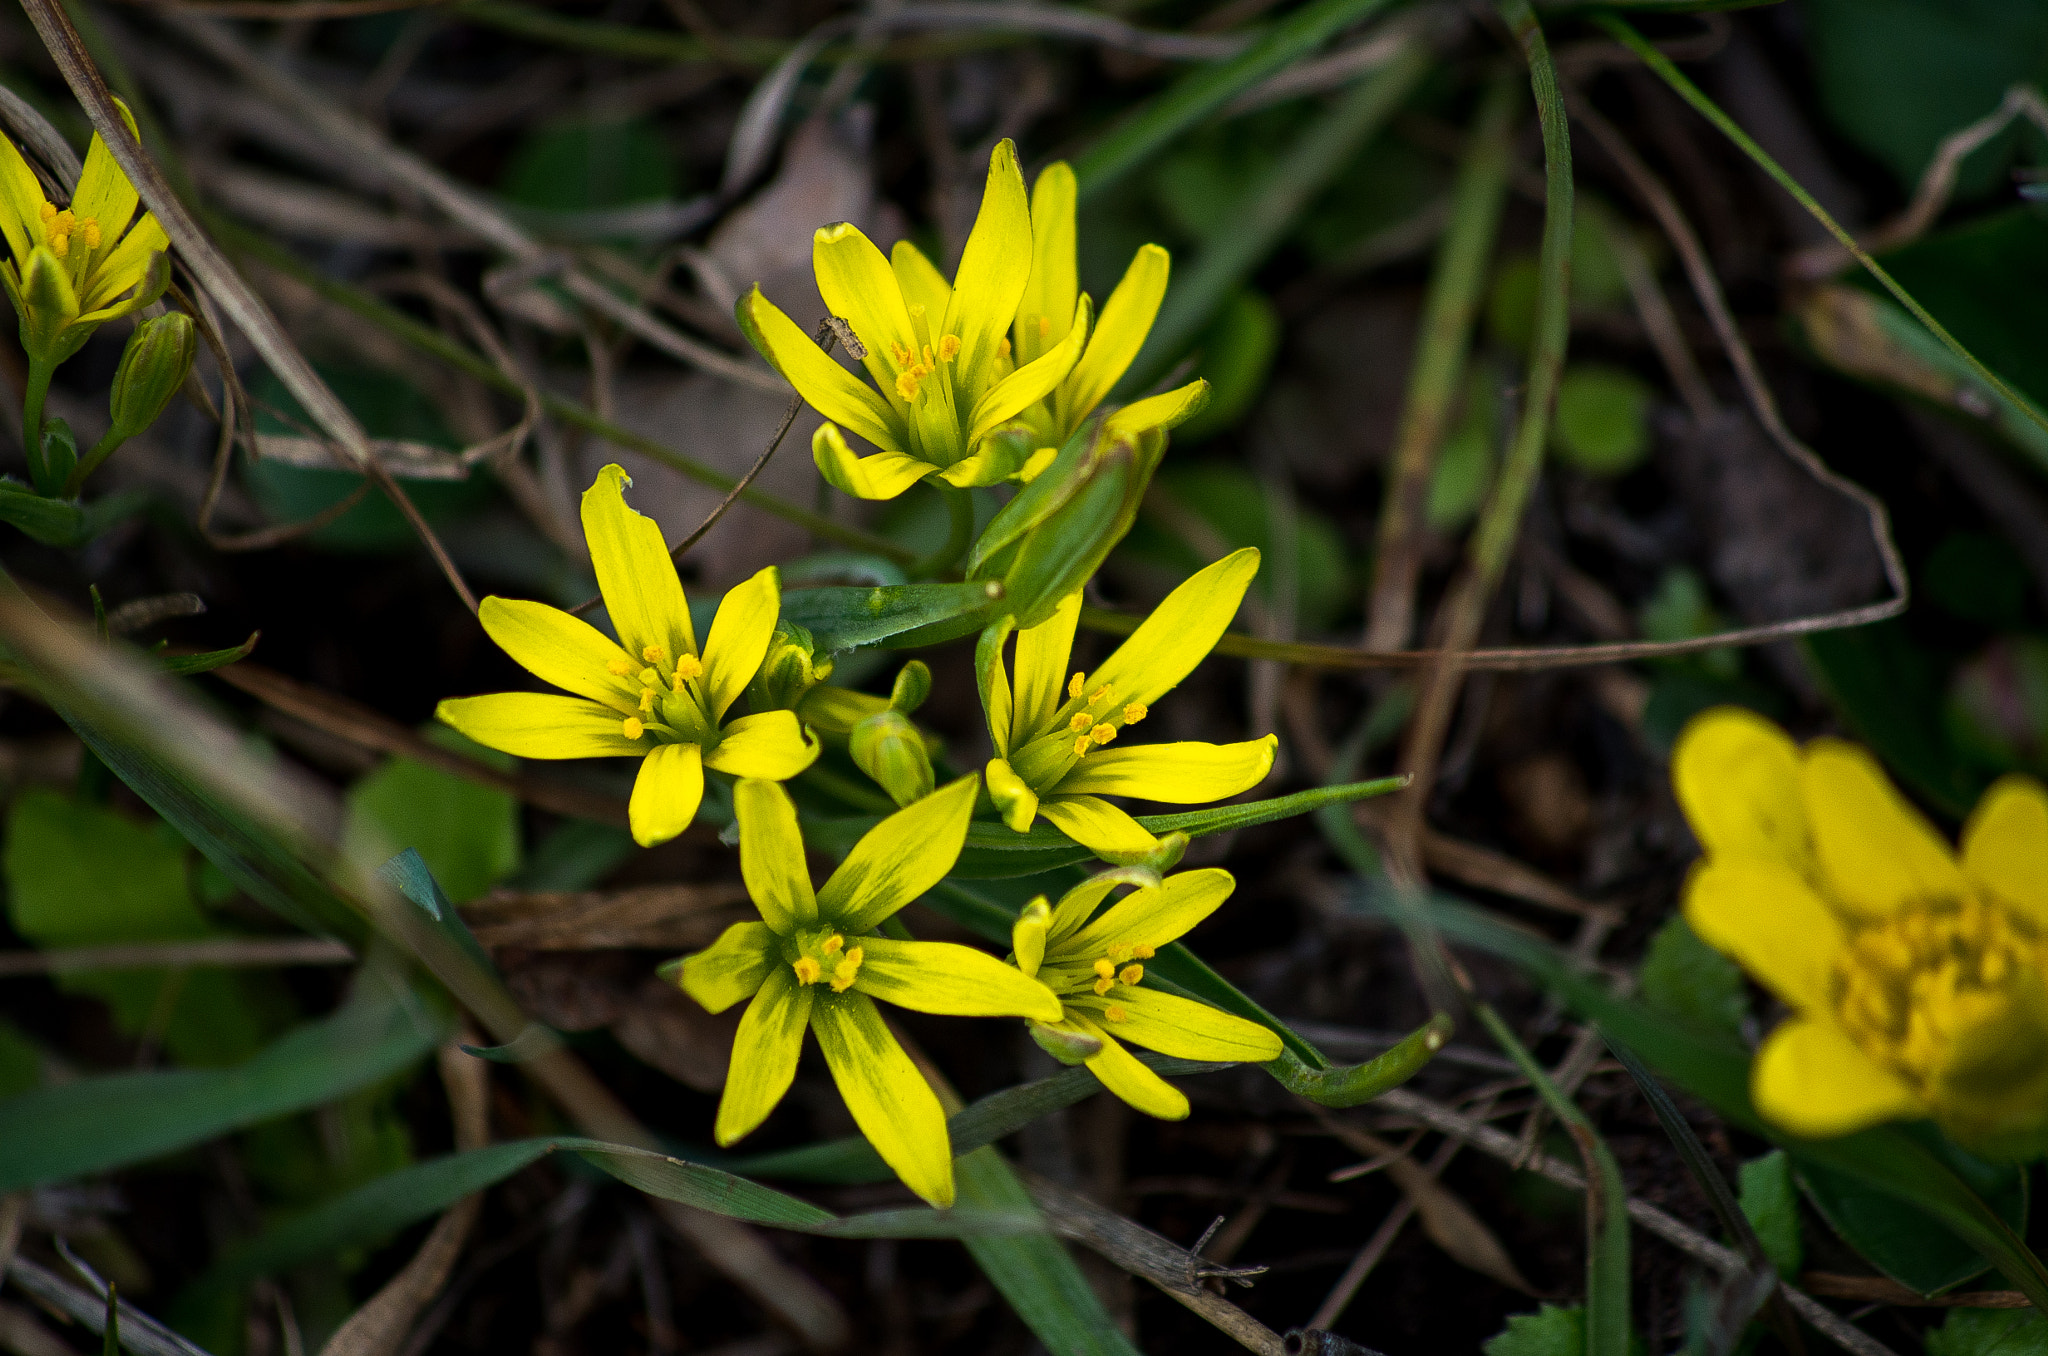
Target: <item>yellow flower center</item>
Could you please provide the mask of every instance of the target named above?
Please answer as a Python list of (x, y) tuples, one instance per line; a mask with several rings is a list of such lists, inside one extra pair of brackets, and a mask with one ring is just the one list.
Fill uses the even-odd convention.
[(797, 935), (793, 940), (796, 954), (790, 963), (799, 982), (808, 986), (824, 980), (835, 993), (844, 993), (855, 981), (864, 958), (864, 949), (857, 945), (848, 948), (843, 934), (826, 929)]
[(665, 646), (650, 643), (639, 650), (640, 665), (625, 656), (615, 656), (607, 661), (604, 669), (611, 680), (629, 685), (622, 696), (630, 694), (638, 709), (623, 721), (625, 737), (636, 740), (651, 732), (661, 742), (694, 742), (711, 749), (718, 742), (719, 730), (700, 694), (690, 684), (705, 672), (701, 659), (685, 652), (671, 661)]
[(1096, 996), (1106, 996), (1116, 985), (1135, 986), (1142, 983), (1145, 972), (1142, 964), (1128, 963), (1134, 957), (1149, 959), (1155, 954), (1154, 947), (1117, 944), (1109, 948), (1106, 955), (1096, 958), (1092, 964), (1093, 980), (1092, 987)]
[(46, 242), (53, 254), (60, 258), (68, 257), (72, 237), (77, 236), (88, 250), (97, 250), (102, 240), (101, 230), (95, 218), (78, 218), (70, 209), (60, 210), (45, 201), (40, 212)]

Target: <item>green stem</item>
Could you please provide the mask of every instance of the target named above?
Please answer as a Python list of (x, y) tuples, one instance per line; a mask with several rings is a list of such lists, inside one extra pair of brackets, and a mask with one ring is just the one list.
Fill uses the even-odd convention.
[(73, 470), (65, 483), (63, 493), (65, 498), (76, 498), (82, 490), (83, 483), (92, 472), (127, 440), (117, 436), (115, 430), (110, 430), (90, 449)]
[(32, 357), (24, 393), (22, 427), (26, 454), (32, 482), (38, 493), (49, 498), (60, 488), (50, 483), (51, 477), (42, 446), (43, 410), (49, 386), (54, 375), (56, 364)]
[(1631, 50), (1787, 192), (1834, 237), (1851, 256), (1980, 379), (2044, 430), (2048, 430), (2048, 416), (1979, 360), (1921, 305), (1786, 171), (1734, 121), (1625, 20), (1615, 14), (1599, 14), (1594, 20)]
[(915, 579), (937, 578), (951, 571), (966, 553), (972, 541), (975, 515), (973, 498), (970, 491), (940, 482), (933, 482), (944, 498), (949, 514), (949, 531), (947, 541), (936, 553), (910, 566), (908, 573)]

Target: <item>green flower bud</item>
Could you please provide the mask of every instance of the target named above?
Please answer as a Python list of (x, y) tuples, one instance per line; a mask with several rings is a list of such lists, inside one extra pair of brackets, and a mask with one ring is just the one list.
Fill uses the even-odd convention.
[(1100, 1052), (1102, 1047), (1100, 1039), (1078, 1031), (1070, 1031), (1034, 1021), (1026, 1021), (1027, 1028), (1035, 1042), (1056, 1060), (1065, 1065), (1079, 1065)]
[(815, 654), (813, 636), (807, 629), (784, 619), (778, 622), (762, 664), (748, 688), (749, 708), (756, 713), (784, 709), (794, 710), (812, 688), (830, 676), (834, 666), (829, 656), (820, 657)]
[[(1042, 471), (995, 516), (966, 560), (968, 580), (998, 579), (1004, 584), (1007, 607), (1020, 630), (1046, 620), (1063, 597), (1081, 587), (1131, 527), (1144, 493), (1166, 447), (1167, 433), (1158, 427), (1132, 431), (1098, 419), (1077, 432)], [(1027, 438), (1024, 430), (1004, 430), (991, 438)]]
[(197, 336), (191, 317), (183, 312), (172, 312), (143, 321), (134, 331), (124, 351), (112, 383), (109, 404), (113, 436), (122, 441), (135, 436), (155, 422), (176, 393), (182, 388), (196, 356)]
[(893, 686), (889, 704), (891, 709), (907, 716), (912, 713), (927, 700), (933, 682), (928, 668), (921, 660), (911, 660), (899, 673)]
[(898, 806), (907, 806), (932, 793), (936, 780), (923, 738), (909, 718), (893, 708), (858, 722), (849, 738), (849, 751), (857, 766), (885, 789)]

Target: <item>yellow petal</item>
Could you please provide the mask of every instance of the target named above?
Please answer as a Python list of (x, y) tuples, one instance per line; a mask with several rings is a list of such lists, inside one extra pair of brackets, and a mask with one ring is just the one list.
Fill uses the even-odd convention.
[(1840, 1136), (1887, 1121), (1924, 1116), (1927, 1112), (1909, 1086), (1872, 1060), (1837, 1026), (1815, 1018), (1794, 1017), (1779, 1026), (1762, 1044), (1752, 1066), (1751, 1089), (1754, 1102), (1765, 1119), (1795, 1135), (1812, 1140)]
[(1158, 852), (1160, 841), (1122, 810), (1099, 798), (1079, 795), (1041, 798), (1037, 812), (1073, 841), (1086, 847), (1108, 862), (1130, 862), (1142, 860)]
[(888, 817), (863, 836), (818, 894), (820, 916), (851, 933), (865, 933), (936, 885), (955, 865), (965, 838), (979, 785), (979, 776), (970, 773)]
[(1861, 917), (1881, 917), (1912, 901), (1959, 898), (1968, 887), (1952, 852), (1921, 815), (1896, 791), (1867, 750), (1832, 738), (1809, 743), (1802, 762), (1802, 798), (1824, 884), (1833, 900)]
[(168, 235), (152, 214), (145, 214), (108, 254), (101, 258), (81, 303), (86, 310), (97, 310), (105, 307), (115, 298), (145, 280), (156, 256), (169, 248)]
[(2033, 777), (2009, 775), (1996, 782), (1974, 809), (1962, 837), (1962, 867), (1979, 890), (2040, 930), (2048, 930), (2048, 795)]
[(611, 673), (611, 665), (623, 660), (635, 673), (644, 667), (594, 627), (567, 612), (541, 603), (487, 596), (481, 604), (478, 617), (487, 634), (520, 665), (544, 681), (629, 715), (638, 710), (639, 684)]
[(870, 999), (855, 991), (818, 1001), (812, 1013), (813, 1026), (830, 1070), (856, 1123), (878, 1153), (912, 1191), (937, 1208), (950, 1207), (954, 1198), (952, 1157), (943, 1108), (927, 1082), (888, 1029)]
[(1057, 946), (1061, 956), (1093, 956), (1105, 954), (1114, 946), (1163, 946), (1183, 935), (1215, 911), (1234, 889), (1234, 877), (1222, 868), (1202, 868), (1167, 876), (1159, 886), (1137, 889)]
[(557, 759), (645, 755), (652, 746), (650, 739), (628, 740), (623, 733), (622, 719), (616, 711), (581, 698), (544, 693), (501, 693), (442, 700), (435, 709), (437, 718), (478, 743), (522, 758)]
[(40, 183), (32, 170), (10, 139), (0, 135), (0, 233), (4, 233), (11, 257), (18, 270), (41, 237), (39, 226), (41, 208), (45, 202)]
[(813, 461), (827, 483), (847, 494), (867, 500), (885, 500), (897, 497), (934, 470), (931, 464), (901, 452), (885, 451), (862, 457), (853, 453), (838, 428), (829, 422), (821, 425), (813, 436)]
[(1003, 655), (1004, 645), (1014, 628), (1014, 619), (1006, 616), (984, 629), (978, 638), (975, 658), (977, 683), (993, 745), (998, 759), (1006, 758), (1012, 746), (1013, 700)]
[(1133, 439), (1148, 431), (1169, 431), (1201, 411), (1209, 402), (1212, 390), (1206, 379), (1199, 379), (1182, 387), (1137, 401), (1116, 410), (1104, 420), (1102, 437)]
[(769, 566), (728, 591), (718, 606), (702, 657), (704, 671), (700, 682), (714, 717), (722, 718), (759, 670), (774, 632), (780, 608), (779, 579), (776, 567)]
[(1083, 599), (1078, 589), (1061, 600), (1048, 620), (1019, 632), (1015, 652), (1015, 715), (1010, 747), (1017, 748), (1050, 731), (1055, 714), (1066, 699), (1073, 640)]
[(641, 765), (629, 801), (629, 822), (634, 839), (643, 847), (652, 847), (680, 835), (691, 824), (701, 801), (704, 783), (701, 746), (688, 742), (657, 745)]
[[(1070, 1007), (1078, 1008), (1120, 1039), (1178, 1058), (1225, 1062), (1262, 1062), (1279, 1057), (1282, 1041), (1271, 1029), (1198, 1002), (1153, 989), (1124, 987), (1116, 991), (1114, 997), (1098, 997), (1091, 993), (1067, 1000)], [(1111, 1022), (1104, 1015), (1112, 1004), (1120, 1009), (1122, 1020)]]
[(770, 970), (780, 963), (777, 936), (767, 923), (752, 921), (731, 924), (707, 950), (685, 958), (680, 969), (679, 987), (708, 1011), (717, 1014), (756, 994)]
[(929, 321), (942, 321), (951, 300), (952, 286), (916, 245), (906, 239), (897, 241), (892, 248), (890, 259), (891, 267), (906, 306), (923, 306)]
[(758, 351), (791, 383), (809, 404), (827, 419), (842, 425), (885, 451), (905, 452), (906, 430), (889, 401), (834, 360), (783, 312), (763, 296), (757, 286), (740, 299), (735, 313), (741, 328)]
[(612, 626), (629, 656), (639, 658), (649, 646), (660, 646), (671, 661), (679, 655), (698, 653), (685, 596), (659, 523), (626, 505), (624, 491), (632, 482), (620, 465), (605, 465), (581, 499), (581, 518), (597, 579)]
[(758, 1126), (782, 1099), (792, 1082), (801, 1051), (803, 1034), (813, 1014), (815, 988), (798, 983), (789, 966), (773, 965), (742, 1019), (734, 1039), (726, 1081), (713, 1128), (716, 1141), (721, 1147), (732, 1144)]
[(1708, 857), (1698, 865), (1687, 883), (1683, 907), (1687, 921), (1702, 940), (1734, 959), (1793, 1008), (1806, 1012), (1828, 1006), (1834, 965), (1847, 938), (1844, 924), (1796, 871), (1782, 862), (1750, 857)]
[(859, 943), (865, 954), (854, 985), (857, 992), (915, 1011), (954, 1016), (1013, 1016), (1052, 1022), (1059, 1021), (1062, 1003), (1050, 990), (1021, 971), (973, 948), (952, 943), (903, 941), (880, 937), (863, 937)]
[(984, 779), (990, 798), (1004, 822), (1013, 832), (1022, 833), (1028, 832), (1038, 812), (1040, 798), (1003, 758), (993, 758), (984, 767)]
[(742, 779), (734, 787), (734, 811), (739, 826), (741, 868), (747, 890), (769, 926), (784, 935), (814, 924), (818, 911), (794, 804), (781, 786), (772, 780)]
[(971, 455), (952, 463), (936, 473), (935, 478), (958, 488), (973, 488), (997, 485), (1015, 476), (1026, 462), (1020, 444), (1008, 439), (986, 437)]
[(795, 776), (815, 762), (821, 747), (791, 711), (777, 710), (737, 718), (722, 726), (719, 742), (704, 761), (709, 768), (738, 777), (781, 781)]
[(1055, 162), (1041, 171), (1033, 187), (1030, 210), (1033, 253), (1032, 271), (1018, 310), (1012, 338), (1015, 360), (1026, 365), (1061, 343), (1068, 334), (1078, 296), (1076, 218), (1078, 188), (1076, 176), (1066, 162)]
[(868, 352), (862, 363), (876, 385), (898, 409), (908, 405), (893, 395), (893, 384), (904, 367), (891, 356), (906, 350), (915, 354), (921, 346), (905, 305), (905, 296), (887, 258), (857, 227), (845, 222), (817, 229), (812, 240), (815, 278), (828, 312), (846, 321)]
[(1197, 742), (1112, 747), (1093, 750), (1073, 766), (1056, 788), (1059, 795), (1087, 793), (1126, 796), (1174, 804), (1198, 804), (1232, 797), (1260, 783), (1271, 769), (1278, 737), (1270, 734), (1262, 739), (1222, 745)]
[[(1113, 869), (1092, 875), (1063, 895), (1049, 920), (1046, 943), (1063, 955), (1080, 955), (1066, 941), (1089, 920), (1100, 905), (1117, 887), (1127, 885), (1142, 890), (1157, 890), (1162, 882), (1157, 872), (1149, 868), (1133, 866)], [(1140, 938), (1143, 943), (1157, 945), (1148, 939)], [(1227, 886), (1218, 902), (1229, 893)]]
[(1119, 702), (1153, 703), (1190, 673), (1215, 645), (1233, 619), (1259, 565), (1260, 555), (1256, 548), (1243, 548), (1208, 566), (1177, 587), (1086, 683), (1090, 693), (1109, 683)]
[(1135, 1058), (1104, 1027), (1070, 1008), (1066, 1026), (1101, 1041), (1102, 1049), (1084, 1062), (1109, 1091), (1140, 1112), (1157, 1118), (1171, 1120), (1185, 1119), (1190, 1111), (1185, 1095)]
[(1046, 898), (1040, 895), (1022, 910), (1012, 928), (1012, 956), (1019, 971), (1028, 976), (1036, 975), (1044, 959), (1046, 948), (1050, 911)]
[(959, 337), (962, 345), (955, 359), (955, 389), (972, 397), (987, 386), (998, 346), (1015, 315), (1028, 280), (1032, 262), (1031, 227), (1027, 198), (1013, 143), (1006, 138), (993, 149), (982, 203), (962, 255), (941, 332)]
[(1073, 369), (1081, 355), (1088, 328), (1089, 300), (1085, 295), (1077, 302), (1072, 329), (1064, 341), (1032, 362), (1021, 367), (988, 388), (975, 403), (970, 420), (969, 447), (975, 446), (986, 436), (1053, 392)]
[(1170, 255), (1157, 244), (1142, 245), (1108, 300), (1083, 353), (1057, 394), (1055, 416), (1061, 432), (1072, 431), (1105, 399), (1139, 353), (1157, 315), (1167, 287), (1170, 270)]
[[(70, 208), (79, 220), (91, 219), (98, 224), (101, 243), (80, 271), (80, 276), (89, 276), (93, 264), (108, 257), (116, 248), (138, 205), (139, 195), (96, 132), (92, 137)], [(81, 239), (74, 238), (74, 245), (84, 243)]]
[(1800, 784), (1800, 756), (1796, 745), (1783, 730), (1761, 716), (1740, 707), (1716, 707), (1696, 716), (1683, 728), (1672, 753), (1673, 790), (1693, 832), (1709, 856), (1741, 856), (1780, 861), (1809, 878), (1816, 871)]

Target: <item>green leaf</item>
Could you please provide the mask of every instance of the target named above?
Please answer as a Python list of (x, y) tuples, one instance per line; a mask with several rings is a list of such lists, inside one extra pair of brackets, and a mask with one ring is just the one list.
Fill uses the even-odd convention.
[[(1871, 1192), (1861, 1179), (1809, 1160), (1794, 1150), (1793, 1167), (1808, 1198), (1834, 1231), (1867, 1261), (1894, 1280), (1928, 1296), (1948, 1290), (1986, 1271), (1987, 1258), (1948, 1229), (1932, 1227), (1927, 1212), (1899, 1199)], [(1912, 1138), (1932, 1157), (1965, 1181), (2015, 1232), (2024, 1232), (2028, 1210), (2028, 1176), (2023, 1168), (1993, 1166), (1960, 1151), (1924, 1126), (1900, 1127), (1894, 1133)]]
[[(1046, 1234), (968, 1237), (963, 1241), (970, 1254), (1051, 1356), (1141, 1356), (1121, 1333), (1062, 1242)], [(992, 1145), (958, 1157), (954, 1170), (958, 1197), (963, 1205), (1035, 1217), (1036, 1207), (1012, 1168)]]
[(1674, 914), (1654, 935), (1639, 974), (1639, 990), (1645, 1004), (1700, 1027), (1738, 1035), (1748, 1010), (1747, 993), (1740, 966), (1701, 940), (1681, 915)]
[(247, 1062), (230, 1068), (127, 1073), (85, 1078), (0, 1101), (0, 1141), (8, 1147), (0, 1162), (0, 1194), (126, 1166), (203, 1142), (232, 1130), (325, 1103), (402, 1071), (430, 1052), (445, 1034), (445, 1018), (425, 1008), (417, 995), (395, 991), (390, 980), (366, 971), (355, 997), (331, 1016), (289, 1032)]
[(1853, 733), (1874, 750), (1903, 783), (1957, 821), (1966, 816), (1987, 785), (1989, 778), (1954, 755), (1940, 723), (1941, 701), (1934, 656), (1917, 644), (1903, 620), (1896, 619), (1867, 626), (1806, 637), (1802, 644), (1834, 706)]
[(1279, 315), (1270, 301), (1253, 287), (1243, 287), (1224, 303), (1198, 342), (1199, 355), (1192, 375), (1210, 381), (1210, 402), (1173, 432), (1174, 443), (1186, 448), (1234, 427), (1265, 389), (1279, 346), (1281, 335)]
[(1804, 1259), (1797, 1203), (1798, 1198), (1789, 1159), (1781, 1149), (1741, 1164), (1738, 1173), (1738, 1203), (1768, 1257), (1780, 1275), (1788, 1278), (1797, 1277)]
[(251, 633), (243, 643), (234, 647), (190, 654), (158, 656), (157, 661), (165, 672), (181, 676), (190, 676), (206, 673), (243, 660), (253, 652), (261, 635), (260, 631)]
[(878, 587), (817, 587), (792, 590), (783, 594), (781, 616), (811, 631), (820, 654), (889, 642), (921, 644), (978, 630), (1003, 594), (995, 580), (969, 583), (919, 583)]
[(428, 865), (416, 850), (408, 848), (379, 867), (379, 875), (398, 890), (424, 913), (436, 929), (485, 973), (497, 974), (488, 954), (445, 895)]
[(2048, 1319), (2034, 1309), (1996, 1310), (1957, 1308), (1950, 1310), (1942, 1326), (1925, 1333), (1925, 1356), (2048, 1356)]
[(357, 781), (347, 792), (343, 853), (359, 861), (382, 861), (401, 849), (415, 849), (449, 897), (460, 904), (477, 898), (520, 865), (519, 805), (510, 793), (406, 759), (393, 759)]
[(1586, 1356), (1586, 1314), (1583, 1306), (1559, 1307), (1545, 1303), (1534, 1313), (1509, 1316), (1506, 1330), (1483, 1342), (1482, 1349), (1486, 1356)]
[(1620, 476), (1640, 464), (1650, 447), (1649, 417), (1656, 397), (1646, 382), (1623, 369), (1583, 362), (1567, 367), (1560, 379), (1555, 403), (1553, 451), (1560, 461), (1593, 476), (1609, 477)]

